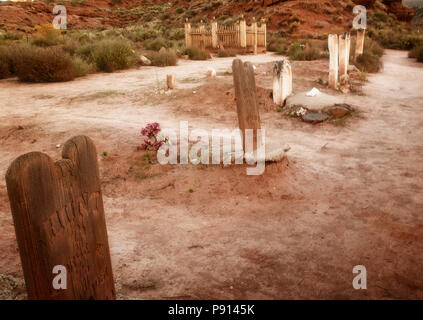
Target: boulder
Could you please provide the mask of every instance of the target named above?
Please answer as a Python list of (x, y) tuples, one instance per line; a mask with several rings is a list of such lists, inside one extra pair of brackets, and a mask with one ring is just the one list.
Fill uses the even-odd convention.
[(141, 54), (140, 59), (143, 65), (151, 66), (150, 65), (152, 64), (151, 60), (150, 60), (146, 57), (142, 55)]

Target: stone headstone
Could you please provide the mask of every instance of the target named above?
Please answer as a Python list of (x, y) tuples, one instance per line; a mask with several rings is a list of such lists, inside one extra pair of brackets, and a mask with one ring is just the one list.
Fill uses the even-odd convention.
[(286, 98), (292, 94), (292, 70), (291, 65), (289, 61), (285, 59), (278, 61), (274, 64), (273, 73), (273, 99), (274, 103), (280, 106), (283, 106)]

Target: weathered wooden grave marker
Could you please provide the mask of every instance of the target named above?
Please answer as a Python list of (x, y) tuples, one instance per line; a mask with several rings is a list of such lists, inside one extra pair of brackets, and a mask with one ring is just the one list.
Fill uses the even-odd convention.
[[(248, 153), (257, 149), (257, 130), (261, 129), (259, 112), (254, 71), (252, 64), (248, 62), (243, 63), (240, 59), (235, 59), (232, 66), (235, 89), (239, 127), (242, 133), (244, 152)], [(246, 150), (246, 137), (245, 130), (250, 129), (254, 130), (253, 137), (254, 137), (253, 148), (254, 150)]]
[[(16, 159), (9, 168), (6, 175), (7, 187), (28, 295), (29, 299), (116, 299), (104, 212), (95, 144), (88, 137), (79, 136), (71, 139), (64, 146), (62, 154), (63, 159), (54, 163), (50, 157), (42, 153), (36, 152), (26, 154)], [(61, 264), (67, 269), (67, 289), (54, 290), (52, 283), (54, 277), (53, 268)]]

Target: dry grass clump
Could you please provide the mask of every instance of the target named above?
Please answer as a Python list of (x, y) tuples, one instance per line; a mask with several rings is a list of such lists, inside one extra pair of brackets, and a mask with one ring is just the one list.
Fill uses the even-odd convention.
[(375, 73), (380, 71), (383, 66), (381, 59), (382, 55), (383, 57), (384, 50), (376, 41), (366, 38), (365, 41), (364, 51), (363, 54), (358, 56), (356, 60), (355, 64), (358, 69), (363, 72)]
[(210, 59), (210, 54), (206, 51), (194, 46), (186, 48), (184, 53), (189, 56), (190, 59), (193, 60), (206, 60)]
[(313, 46), (307, 47), (304, 46), (306, 45), (301, 45), (300, 43), (296, 43), (288, 49), (288, 53), (290, 60), (307, 61), (317, 60), (321, 58), (321, 53), (319, 49)]
[(237, 53), (236, 50), (232, 49), (228, 48), (230, 49), (226, 48), (228, 49), (220, 49), (218, 52), (218, 57), (236, 57)]
[(11, 68), (11, 58), (10, 51), (7, 47), (3, 46), (1, 47), (0, 48), (0, 79), (4, 79), (9, 77), (12, 75)]
[(87, 62), (95, 64), (100, 71), (111, 72), (128, 68), (136, 64), (139, 60), (139, 58), (128, 42), (121, 40), (117, 40), (113, 39), (109, 40), (106, 39), (85, 45), (78, 50), (77, 54), (84, 58)]
[(418, 62), (423, 62), (423, 46), (419, 46), (414, 48), (409, 52), (409, 58), (412, 58), (417, 59)]
[(176, 53), (173, 49), (167, 49), (163, 48), (158, 52), (154, 52), (150, 54), (147, 56), (150, 60), (153, 66), (157, 66), (161, 67), (168, 66), (173, 66), (177, 65), (178, 57)]

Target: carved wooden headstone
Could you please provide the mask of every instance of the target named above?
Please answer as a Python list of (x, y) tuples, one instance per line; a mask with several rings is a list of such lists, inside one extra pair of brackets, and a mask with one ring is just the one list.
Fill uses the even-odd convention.
[(286, 99), (292, 92), (292, 70), (291, 65), (289, 61), (285, 59), (275, 62), (273, 70), (273, 99), (274, 103), (280, 106), (283, 106)]
[(257, 130), (261, 128), (255, 80), (254, 70), (252, 65), (249, 61), (244, 63), (239, 59), (235, 59), (232, 66), (235, 89), (239, 127), (243, 136), (243, 142), (244, 152), (251, 152), (252, 150), (246, 150), (245, 136), (245, 130), (250, 129), (254, 130), (254, 138), (253, 146), (254, 150), (257, 148)]
[[(26, 154), (16, 159), (9, 168), (6, 175), (7, 187), (28, 295), (28, 299), (115, 299), (116, 295), (114, 285), (100, 182), (95, 144), (87, 137), (80, 136), (70, 139), (64, 146), (62, 154), (63, 159), (54, 163), (50, 157), (42, 153), (36, 152)], [(55, 289), (52, 284), (55, 276), (52, 272), (55, 266), (64, 266), (66, 270), (66, 289)]]

